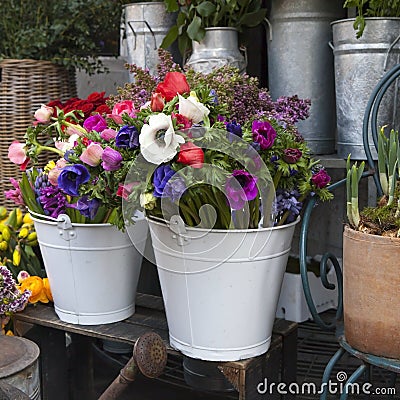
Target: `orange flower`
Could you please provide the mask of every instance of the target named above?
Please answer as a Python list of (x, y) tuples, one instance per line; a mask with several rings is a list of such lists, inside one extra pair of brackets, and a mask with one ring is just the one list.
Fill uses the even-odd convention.
[(31, 291), (31, 295), (29, 298), (29, 303), (36, 303), (39, 301), (44, 303), (48, 303), (49, 301), (45, 293), (43, 281), (40, 277), (36, 276), (30, 276), (22, 281), (19, 287), (20, 291), (28, 290)]
[(44, 291), (48, 299), (48, 300), (53, 302), (52, 292), (51, 291), (50, 284), (48, 278), (43, 278)]

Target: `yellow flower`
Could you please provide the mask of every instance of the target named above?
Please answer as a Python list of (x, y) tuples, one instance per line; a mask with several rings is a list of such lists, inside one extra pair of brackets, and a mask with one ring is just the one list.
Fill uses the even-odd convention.
[(28, 224), (33, 224), (33, 221), (29, 213), (26, 213), (23, 217), (23, 223)]
[(47, 173), (54, 168), (55, 168), (56, 165), (54, 161), (52, 160), (53, 161), (49, 161), (44, 168), (44, 172)]
[(40, 277), (36, 276), (30, 276), (22, 281), (22, 282), (19, 286), (20, 293), (26, 290), (32, 291), (28, 301), (33, 304), (39, 301), (48, 304), (49, 300), (46, 295), (43, 281)]
[(21, 256), (20, 247), (21, 246), (17, 245), (14, 250), (13, 253), (13, 265), (18, 267), (21, 261)]
[(154, 209), (154, 208), (156, 204), (156, 197), (150, 192), (145, 192), (147, 193), (142, 193), (140, 196), (140, 205), (146, 209), (150, 210)]
[(48, 278), (43, 278), (44, 291), (49, 301), (54, 301), (53, 298), (51, 290), (50, 285)]
[(14, 336), (13, 332), (10, 330), (9, 330), (4, 334), (7, 336)]

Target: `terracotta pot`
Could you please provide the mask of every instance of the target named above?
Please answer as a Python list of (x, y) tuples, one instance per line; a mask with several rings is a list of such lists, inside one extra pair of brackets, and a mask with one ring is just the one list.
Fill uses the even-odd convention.
[(400, 312), (400, 271), (399, 267), (400, 253), (400, 239), (367, 234), (345, 227), (343, 239), (344, 317), (344, 330), (346, 339), (351, 346), (360, 351), (380, 356), (400, 359), (400, 332), (399, 328)]

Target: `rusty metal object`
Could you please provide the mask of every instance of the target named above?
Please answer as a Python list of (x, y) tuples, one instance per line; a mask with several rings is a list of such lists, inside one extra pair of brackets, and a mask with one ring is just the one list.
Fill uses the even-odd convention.
[(30, 397), (20, 390), (11, 385), (5, 382), (0, 382), (0, 400), (28, 400), (31, 398)]
[(38, 360), (40, 352), (39, 347), (33, 342), (25, 338), (14, 336), (7, 336), (0, 334), (0, 383), (6, 383), (28, 395), (29, 398), (35, 400), (40, 399), (40, 384)]
[(145, 376), (149, 378), (155, 378), (162, 374), (167, 362), (167, 351), (164, 343), (160, 336), (153, 332), (149, 332), (142, 335), (136, 342), (133, 351), (133, 355), (128, 362), (108, 388), (103, 393), (98, 400), (106, 400), (117, 399), (130, 383), (134, 381), (139, 371)]

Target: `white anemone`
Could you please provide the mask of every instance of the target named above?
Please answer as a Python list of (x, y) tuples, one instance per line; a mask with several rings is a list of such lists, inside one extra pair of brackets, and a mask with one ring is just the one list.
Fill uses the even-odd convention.
[(204, 120), (204, 119), (210, 112), (208, 108), (198, 101), (197, 97), (190, 96), (186, 99), (179, 94), (179, 114), (184, 116), (190, 120), (195, 124), (196, 124)]
[(150, 115), (148, 124), (144, 124), (139, 135), (139, 142), (141, 146), (141, 152), (143, 156), (147, 161), (157, 165), (171, 160), (177, 153), (177, 149), (180, 143), (184, 143), (184, 139), (182, 136), (175, 134), (171, 117), (172, 116), (162, 113)]

